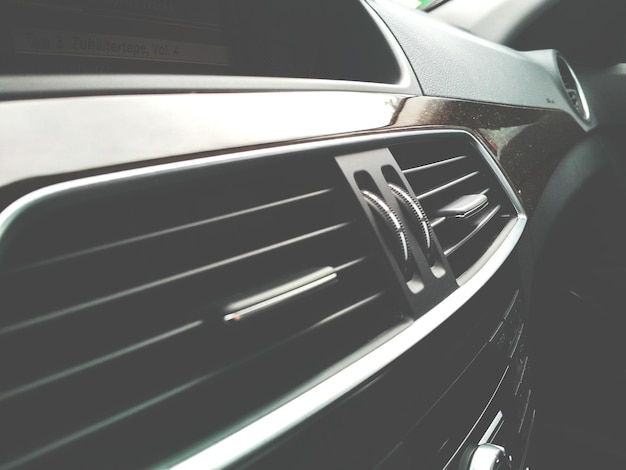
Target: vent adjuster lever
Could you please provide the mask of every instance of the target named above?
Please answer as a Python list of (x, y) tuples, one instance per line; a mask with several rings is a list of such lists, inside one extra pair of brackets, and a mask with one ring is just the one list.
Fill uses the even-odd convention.
[(336, 282), (338, 277), (333, 267), (322, 267), (303, 271), (288, 279), (281, 280), (252, 292), (249, 292), (228, 301), (221, 307), (224, 323), (233, 324), (252, 318), (280, 305), (297, 299)]
[(438, 210), (437, 215), (441, 217), (461, 219), (468, 219), (478, 213), (488, 205), (488, 197), (483, 194), (473, 194), (462, 196)]

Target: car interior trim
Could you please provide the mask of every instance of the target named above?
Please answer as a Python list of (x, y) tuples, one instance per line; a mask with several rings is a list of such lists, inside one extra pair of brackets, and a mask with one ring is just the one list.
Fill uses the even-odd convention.
[(344, 0), (0, 0), (0, 358), (1, 470), (30, 468), (295, 469), (411, 470), (626, 468), (625, 438), (626, 345), (623, 341), (623, 290), (626, 284), (626, 141), (626, 35), (620, 3), (613, 0)]
[[(443, 470), (453, 470), (453, 462), (457, 461), (459, 456), (465, 449), (473, 433), (482, 421), (489, 410), (509, 372), (509, 367), (506, 367), (498, 384), (485, 407), (473, 426), (457, 449), (443, 468)], [(503, 412), (499, 410), (496, 416), (483, 435), (478, 442), (479, 445), (488, 442), (496, 433), (503, 423)]]
[[(334, 92), (248, 92), (239, 89), (240, 93), (186, 94), (80, 97), (0, 102), (0, 148), (11, 148), (11, 158), (0, 159), (0, 184), (11, 184), (25, 179), (88, 171), (102, 173), (118, 169), (197, 157), (210, 152), (231, 152), (245, 147), (267, 145), (282, 147), (284, 143), (367, 132), (384, 132), (393, 129), (414, 129), (420, 127), (470, 128), (479, 133), (490, 147), (520, 194), (527, 212), (531, 214), (543, 185), (529, 185), (525, 175), (530, 171), (542, 171), (541, 179), (547, 180), (556, 156), (564, 153), (584, 131), (571, 115), (562, 111), (506, 106), (458, 100), (393, 94)], [(513, 127), (521, 133), (530, 125), (534, 129), (519, 137), (536, 149), (532, 155), (523, 155), (511, 137)], [(560, 136), (543, 142), (541, 136)], [(32, 140), (34, 133), (41, 136)], [(240, 132), (248, 128), (254, 131)]]
[(0, 148), (11, 149), (11, 158), (0, 159), (0, 184), (8, 184), (27, 178), (93, 169), (98, 167), (133, 164), (148, 160), (282, 142), (315, 138), (326, 135), (344, 134), (387, 127), (391, 124), (406, 95), (353, 92), (250, 92), (234, 93), (101, 96), (9, 101), (0, 103)]
[(366, 0), (359, 0), (364, 8), (369, 14), (383, 36), (395, 59), (400, 70), (400, 79), (397, 84), (400, 87), (413, 90), (416, 88), (421, 92), (421, 88), (416, 77), (413, 69), (410, 64), (409, 60), (399, 43), (388, 26), (372, 7)]
[(207, 76), (155, 74), (113, 74), (101, 75), (95, 74), (37, 75), (13, 75), (0, 77), (0, 99), (7, 100), (40, 97), (121, 94), (132, 94), (229, 91), (242, 89), (254, 91), (274, 91), (278, 90), (293, 91), (347, 91), (422, 94), (420, 86), (406, 56), (387, 26), (366, 2), (362, 0), (361, 4), (382, 36), (392, 55), (399, 70), (399, 79), (394, 83), (378, 83), (353, 80), (302, 78), (295, 77)]
[(331, 267), (325, 267), (306, 276), (286, 284), (287, 285), (272, 289), (268, 293), (257, 294), (252, 297), (232, 303), (227, 306), (227, 310), (235, 310), (223, 316), (224, 323), (236, 323), (259, 314), (271, 307), (281, 303), (290, 301), (319, 288), (332, 283), (337, 280), (337, 275)]
[(367, 380), (397, 359), (435, 330), (452, 316), (486, 284), (513, 251), (522, 235), (526, 222), (526, 216), (516, 203), (519, 213), (512, 230), (507, 235), (505, 240), (480, 270), (450, 295), (404, 330), (373, 351), (313, 388), (240, 430), (172, 467), (177, 470), (185, 470), (197, 468), (216, 469), (232, 465), (246, 458), (275, 439), (299, 425)]
[(479, 441), (478, 444), (488, 443), (494, 436), (503, 423), (503, 415), (502, 411), (498, 411), (498, 412), (493, 421), (489, 427)]
[[(480, 269), (466, 278), (454, 292), (394, 337), (334, 375), (256, 421), (179, 464), (176, 468), (191, 468), (200, 465), (210, 468), (219, 468), (242, 460), (263, 446), (306, 420), (372, 377), (406, 352), (440, 326), (479, 291), (497, 271), (513, 251), (522, 235), (527, 219), (521, 204), (501, 171), (497, 170), (495, 174), (511, 199), (518, 216), (510, 230), (500, 235), (502, 241)], [(381, 147), (403, 138), (441, 134), (445, 135), (466, 134), (482, 149), (481, 145), (472, 134), (464, 130), (414, 130), (385, 134), (351, 137), (328, 142), (312, 142), (285, 146), (278, 149), (263, 149), (216, 157), (209, 157), (188, 161), (176, 162), (100, 175), (59, 183), (36, 190), (18, 199), (0, 213), (0, 240), (14, 220), (29, 207), (41, 201), (79, 188), (110, 184), (118, 181), (213, 165), (219, 162), (241, 160), (305, 150), (331, 149), (338, 154), (344, 152), (347, 147), (367, 144)], [(485, 158), (493, 168), (498, 166), (488, 153)]]
[(512, 252), (520, 239), (526, 223), (526, 217), (522, 213), (504, 242), (478, 272), (449, 296), (417, 320), (410, 326), (373, 351), (316, 386), (277, 409), (229, 436), (172, 467), (177, 470), (184, 470), (198, 468), (213, 469), (224, 468), (246, 458), (275, 439), (299, 425), (367, 380), (401, 356), (436, 329), (477, 293), (484, 284), (491, 278)]
[[(117, 75), (105, 76), (84, 74), (80, 75), (58, 76), (53, 75), (45, 76), (16, 75), (0, 77), (0, 98), (5, 101), (10, 100), (59, 97), (147, 94), (227, 92), (237, 90), (274, 92), (278, 90), (287, 91), (333, 91), (356, 92), (400, 93), (420, 94), (418, 86), (411, 78), (403, 76), (397, 84), (389, 84), (346, 80), (281, 77), (214, 76), (172, 75)], [(411, 73), (403, 70), (402, 74)]]
[(108, 184), (113, 182), (167, 173), (180, 170), (192, 170), (198, 168), (227, 162), (247, 160), (271, 156), (285, 155), (296, 152), (321, 150), (331, 148), (339, 154), (349, 147), (366, 145), (377, 145), (382, 147), (397, 140), (422, 136), (437, 135), (464, 134), (470, 137), (494, 172), (505, 191), (512, 201), (520, 217), (525, 219), (525, 211), (519, 200), (517, 195), (491, 155), (486, 152), (483, 146), (471, 132), (463, 129), (439, 129), (429, 130), (419, 129), (417, 130), (397, 130), (385, 133), (344, 137), (331, 140), (298, 143), (269, 148), (250, 150), (229, 154), (217, 155), (142, 167), (90, 176), (61, 182), (39, 188), (18, 198), (0, 212), (0, 241), (11, 223), (27, 208), (45, 199), (53, 197), (58, 194), (81, 188)]

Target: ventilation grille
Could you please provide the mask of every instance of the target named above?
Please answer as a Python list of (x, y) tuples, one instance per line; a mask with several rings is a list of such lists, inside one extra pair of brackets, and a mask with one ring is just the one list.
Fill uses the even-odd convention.
[[(98, 188), (77, 189), (52, 197), (28, 209), (12, 224), (0, 243), (0, 436), (0, 466), (36, 463), (51, 468), (115, 466), (122, 457), (126, 467), (140, 467), (163, 463), (242, 424), (284, 400), (298, 387), (306, 386), (330, 373), (330, 366), (372, 346), (374, 340), (401, 320), (388, 300), (376, 267), (360, 237), (347, 195), (330, 176), (336, 171), (330, 161), (298, 159), (298, 166), (249, 163), (243, 166), (220, 165), (204, 170), (113, 182)], [(257, 312), (244, 320), (225, 322), (225, 316), (238, 316), (247, 309)], [(282, 287), (289, 295), (271, 294)], [(316, 284), (305, 279), (323, 279)]]
[[(480, 266), (478, 262), (493, 246), (494, 242), (512, 220), (516, 218), (516, 212), (491, 169), (477, 149), (470, 141), (468, 136), (450, 136), (444, 141), (429, 142), (401, 145), (391, 148), (392, 152), (418, 199), (421, 203), (429, 219), (433, 230), (456, 277), (459, 278), (471, 268)], [(464, 213), (463, 206), (470, 207), (469, 212)]]

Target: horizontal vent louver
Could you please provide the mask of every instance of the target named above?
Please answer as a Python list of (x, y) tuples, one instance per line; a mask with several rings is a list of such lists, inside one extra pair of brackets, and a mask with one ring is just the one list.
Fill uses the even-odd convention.
[(428, 215), (432, 228), (455, 275), (460, 277), (479, 261), (492, 247), (495, 240), (516, 216), (515, 210), (490, 166), (485, 162), (484, 157), (468, 140), (456, 137), (440, 142), (426, 142), (398, 146), (391, 149), (406, 178)]
[[(346, 195), (329, 175), (335, 172), (330, 162), (302, 160), (295, 166), (249, 165), (244, 172), (226, 165), (192, 175), (164, 175), (131, 182), (116, 182), (97, 190), (79, 189), (29, 209), (11, 226), (0, 243), (0, 377), (0, 466), (34, 462), (55, 469), (79, 464), (87, 468), (122, 459), (131, 468), (162, 462), (256, 415), (346, 358), (401, 321), (390, 304), (375, 265), (359, 235)], [(262, 313), (240, 322), (225, 322), (225, 307), (316, 272), (331, 280), (299, 295), (287, 295), (260, 302)]]

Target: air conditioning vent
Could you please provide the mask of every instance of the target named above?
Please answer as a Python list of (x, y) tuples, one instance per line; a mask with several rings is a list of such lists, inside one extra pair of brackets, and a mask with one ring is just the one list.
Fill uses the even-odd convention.
[(342, 187), (331, 159), (300, 157), (289, 162), (272, 158), (165, 171), (66, 185), (13, 213), (0, 238), (0, 434), (2, 438), (0, 466), (34, 462), (52, 468), (114, 466), (121, 455), (126, 466), (141, 467), (159, 464), (234, 429), (330, 374), (336, 362), (351, 360), (384, 339), (384, 334), (403, 322), (388, 296), (380, 272), (360, 234), (347, 190)]
[(445, 137), (431, 141), (397, 145), (390, 149), (426, 213), (436, 237), (455, 275), (459, 279), (474, 268), (479, 267), (485, 255), (493, 249), (498, 238), (518, 215), (492, 169), (476, 142), (466, 134), (451, 133)]
[(557, 54), (556, 57), (559, 73), (566, 93), (572, 105), (576, 111), (583, 119), (588, 120), (590, 116), (589, 106), (584, 93), (575, 73), (567, 61), (561, 55)]

